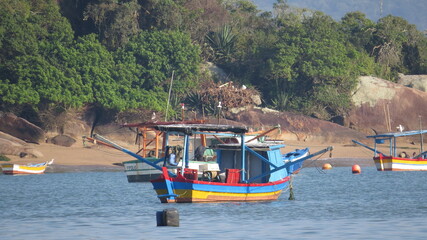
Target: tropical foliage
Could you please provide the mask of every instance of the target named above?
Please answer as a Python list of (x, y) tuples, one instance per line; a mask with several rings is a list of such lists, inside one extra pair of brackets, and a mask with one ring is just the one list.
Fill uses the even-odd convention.
[[(277, 0), (272, 12), (261, 12), (252, 2), (245, 0), (220, 0), (204, 1), (194, 0), (162, 1), (114, 0), (64, 1), (42, 0), (0, 0), (0, 111), (30, 111), (38, 112), (51, 109), (70, 109), (91, 105), (98, 109), (111, 110), (118, 112), (142, 108), (146, 110), (166, 113), (168, 98), (173, 107), (168, 109), (173, 113), (185, 99), (193, 99), (194, 109), (204, 109), (197, 100), (207, 83), (211, 82), (213, 77), (200, 70), (205, 61), (210, 61), (223, 69), (227, 78), (237, 84), (246, 85), (261, 92), (264, 103), (279, 110), (300, 111), (306, 114), (329, 120), (345, 115), (351, 106), (350, 95), (356, 84), (357, 77), (361, 75), (375, 75), (395, 82), (398, 73), (411, 74), (427, 74), (427, 37), (402, 18), (394, 16), (386, 16), (375, 22), (366, 18), (362, 12), (349, 12), (339, 22), (320, 12), (289, 7), (284, 0)], [(173, 86), (171, 97), (168, 90), (172, 82)]]

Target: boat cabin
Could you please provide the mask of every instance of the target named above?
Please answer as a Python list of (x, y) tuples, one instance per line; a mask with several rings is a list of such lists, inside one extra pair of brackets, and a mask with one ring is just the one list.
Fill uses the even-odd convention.
[[(216, 140), (206, 149), (215, 151), (214, 157), (218, 165), (217, 173), (226, 173), (226, 179), (221, 180), (228, 182), (232, 179), (240, 179), (236, 182), (246, 182), (249, 180), (256, 183), (264, 183), (282, 179), (287, 176), (287, 171), (279, 171), (268, 173), (273, 169), (284, 165), (284, 163), (280, 149), (285, 146), (283, 144), (254, 142), (245, 144), (245, 133), (249, 130), (245, 127), (225, 125), (201, 124), (202, 125), (193, 124), (189, 125), (183, 124), (177, 124), (173, 125), (161, 125), (154, 127), (158, 130), (166, 133), (166, 137), (173, 135), (184, 135), (184, 142), (182, 154), (182, 159), (185, 164), (184, 168), (191, 168), (190, 163), (191, 157), (190, 150), (195, 150), (194, 145), (191, 149), (191, 142), (190, 137), (199, 134), (201, 135), (214, 136)], [(232, 138), (241, 138), (236, 142), (225, 142), (220, 139), (230, 139)], [(233, 177), (228, 177), (233, 174)]]
[[(374, 139), (374, 148), (370, 150), (374, 151), (374, 157), (378, 156), (378, 154), (381, 154), (385, 156), (400, 157), (404, 157), (409, 158), (409, 156), (402, 156), (402, 154), (406, 154), (406, 153), (398, 151), (397, 140), (397, 138), (404, 137), (420, 135), (420, 152), (419, 156), (423, 156), (423, 134), (427, 133), (427, 130), (416, 130), (414, 131), (408, 131), (389, 133), (378, 134), (378, 135), (367, 136), (367, 138), (371, 138)], [(383, 153), (378, 150), (378, 145), (382, 145), (380, 144), (388, 144), (389, 148), (389, 152), (387, 153)]]
[[(246, 171), (239, 173), (245, 175), (240, 179), (253, 179), (252, 183), (263, 183), (270, 182), (282, 179), (288, 174), (284, 171), (279, 171), (264, 175), (263, 174), (277, 167), (284, 165), (283, 157), (280, 149), (286, 145), (279, 144), (258, 143), (254, 144), (249, 144), (245, 145), (244, 162), (241, 161), (242, 155), (241, 146), (237, 144), (219, 144), (213, 147), (216, 151), (218, 160), (219, 168), (223, 170), (226, 169), (244, 169)], [(257, 177), (262, 175), (262, 177)]]

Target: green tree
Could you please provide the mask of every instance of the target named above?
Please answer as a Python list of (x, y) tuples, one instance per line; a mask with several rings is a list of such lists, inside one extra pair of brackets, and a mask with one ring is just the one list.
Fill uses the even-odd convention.
[(417, 72), (422, 61), (418, 53), (419, 49), (418, 44), (423, 41), (423, 37), (421, 33), (417, 31), (415, 25), (410, 24), (402, 18), (389, 15), (383, 18), (378, 21), (374, 35), (372, 52), (375, 57), (377, 62), (383, 65), (382, 76), (390, 80), (395, 80), (397, 76), (397, 73), (406, 73)]
[(185, 0), (172, 1), (174, 0), (148, 0), (146, 1), (141, 1), (141, 16), (139, 20), (140, 25), (142, 30), (149, 30), (153, 29), (160, 30), (179, 30), (183, 23), (183, 15), (186, 10), (183, 6)]
[(92, 20), (97, 28), (100, 39), (100, 41), (110, 49), (116, 49), (122, 46), (128, 42), (130, 37), (136, 35), (139, 30), (139, 23), (138, 21), (140, 6), (136, 0), (125, 1), (106, 0), (90, 4), (86, 7), (84, 15), (84, 20)]
[(341, 24), (342, 30), (346, 36), (349, 42), (350, 42), (360, 51), (365, 50), (369, 52), (372, 48), (372, 41), (373, 33), (375, 30), (375, 24), (372, 20), (367, 19), (365, 14), (360, 12), (352, 12), (346, 14), (341, 20)]
[(143, 31), (128, 43), (123, 49), (119, 51), (119, 55), (135, 59), (138, 68), (140, 69), (138, 82), (134, 83), (142, 88), (149, 90), (153, 90), (157, 86), (163, 87), (166, 92), (169, 85), (169, 80), (174, 70), (174, 91), (183, 93), (192, 88), (199, 75), (200, 51), (199, 47), (192, 44), (188, 35), (182, 32), (170, 31)]
[[(190, 35), (192, 40), (198, 44), (203, 47), (206, 39), (205, 38), (207, 34), (218, 29), (222, 26), (226, 25), (230, 20), (229, 14), (224, 6), (220, 0), (201, 1), (199, 0), (186, 0), (183, 6), (186, 9), (183, 13), (183, 19), (182, 26), (178, 29), (188, 32)], [(209, 53), (203, 53), (206, 55)]]
[(58, 6), (53, 2), (48, 0), (44, 1), (14, 1), (2, 0), (0, 3), (0, 42), (0, 96), (2, 100), (2, 108), (12, 105), (23, 104), (44, 104), (48, 102), (58, 102), (71, 105), (70, 94), (61, 88), (61, 84), (67, 85), (70, 80), (65, 77), (61, 70), (55, 67), (52, 63), (58, 60), (51, 58), (62, 46), (69, 47), (72, 42), (73, 34), (70, 26), (66, 20), (60, 15)]
[[(272, 54), (272, 50), (277, 41), (277, 30), (270, 13), (261, 13), (251, 1), (244, 1), (238, 0), (236, 1), (226, 1), (225, 7), (230, 13), (230, 20), (226, 25), (229, 33), (227, 35), (232, 36), (232, 44), (222, 45), (231, 47), (225, 48), (226, 58), (213, 58), (215, 63), (225, 70), (228, 74), (229, 79), (242, 84), (249, 85), (260, 79), (259, 76), (263, 74), (266, 61)], [(218, 35), (218, 40), (220, 35), (224, 35), (222, 30), (227, 30), (227, 29), (220, 29), (213, 35)]]
[(338, 116), (343, 116), (351, 105), (350, 94), (355, 85), (356, 76), (362, 72), (372, 72), (373, 61), (366, 55), (361, 55), (346, 41), (345, 36), (341, 30), (339, 24), (329, 17), (319, 12), (315, 12), (312, 16), (302, 18), (300, 22), (292, 18), (291, 22), (281, 20), (281, 25), (287, 24), (287, 28), (282, 28), (279, 33), (279, 39), (276, 45), (273, 57), (267, 60), (268, 66), (264, 72), (264, 80), (260, 81), (259, 87), (263, 89), (270, 100), (283, 110), (295, 110), (324, 119), (331, 119)]
[(32, 1), (22, 0), (1, 0), (0, 3), (0, 65), (18, 56), (29, 55), (43, 54), (43, 45), (47, 42), (59, 42), (63, 44), (68, 44), (72, 42), (73, 37), (71, 28), (66, 19), (60, 15), (58, 6), (53, 2), (49, 0)]

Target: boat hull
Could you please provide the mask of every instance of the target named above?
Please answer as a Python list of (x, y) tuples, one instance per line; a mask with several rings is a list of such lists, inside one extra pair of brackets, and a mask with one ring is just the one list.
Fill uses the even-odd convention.
[(3, 174), (9, 175), (28, 174), (42, 174), (44, 173), (46, 169), (46, 165), (40, 166), (30, 166), (15, 164), (2, 164), (2, 168)]
[[(255, 183), (250, 184), (238, 183), (233, 184), (217, 182), (210, 182), (194, 180), (189, 180), (178, 175), (178, 177), (168, 179), (162, 178), (151, 181), (156, 192), (159, 198), (162, 203), (169, 203), (173, 202), (180, 203), (207, 202), (243, 202), (266, 201), (273, 201), (277, 199), (285, 188), (289, 187), (289, 176), (279, 181), (261, 184)], [(175, 197), (171, 198), (168, 192), (168, 187), (171, 188)]]
[(373, 158), (375, 164), (378, 171), (427, 171), (427, 159), (415, 159), (401, 158), (389, 156), (382, 156), (377, 157)]

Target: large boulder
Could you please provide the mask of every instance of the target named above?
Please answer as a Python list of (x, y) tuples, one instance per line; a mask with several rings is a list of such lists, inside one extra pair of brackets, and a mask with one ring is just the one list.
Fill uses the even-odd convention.
[(417, 130), (421, 127), (427, 128), (427, 112), (425, 106), (427, 106), (427, 93), (416, 89), (407, 87), (403, 85), (390, 82), (376, 77), (365, 76), (359, 78), (358, 86), (353, 94), (352, 99), (355, 107), (350, 112), (346, 120), (346, 125), (352, 128), (370, 135), (380, 132), (393, 132), (397, 131), (397, 126), (402, 125), (405, 130)]
[(39, 127), (22, 118), (18, 117), (12, 113), (8, 113), (0, 112), (0, 131), (2, 131), (27, 142), (35, 143), (39, 143), (44, 142), (45, 138), (45, 132)]
[(89, 126), (82, 121), (78, 119), (71, 119), (65, 123), (63, 127), (63, 131), (62, 134), (65, 135), (69, 136), (73, 138), (81, 138), (81, 136), (88, 134), (90, 131), (90, 126)]
[(227, 74), (224, 70), (220, 68), (216, 65), (210, 62), (208, 62), (203, 66), (203, 70), (207, 70), (206, 73), (211, 77), (217, 81), (220, 82), (224, 82), (228, 80), (229, 78)]
[(67, 135), (58, 135), (50, 139), (48, 139), (48, 142), (53, 143), (53, 144), (62, 146), (69, 147), (73, 145), (76, 141), (75, 139)]
[(13, 142), (11, 143), (19, 144), (17, 145), (24, 146), (28, 144), (24, 141), (20, 139), (3, 132), (0, 131), (0, 139), (4, 139)]
[(405, 86), (417, 89), (421, 91), (427, 92), (427, 75), (407, 75), (399, 74), (399, 78), (398, 83)]
[(3, 138), (0, 138), (0, 154), (7, 155), (13, 155), (23, 157), (27, 157), (25, 156), (32, 157), (43, 157), (43, 154), (37, 150), (33, 148), (21, 144), (12, 140), (7, 139)]

